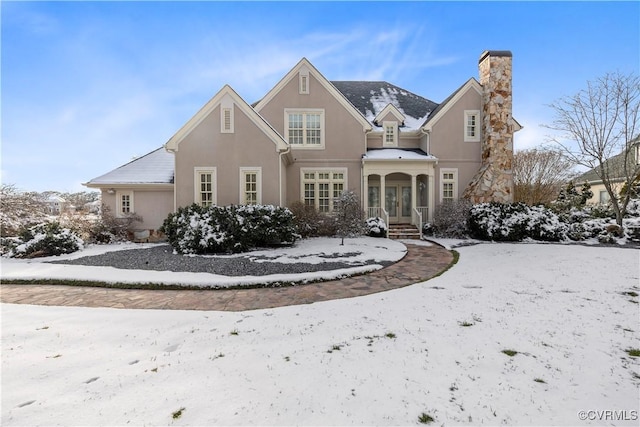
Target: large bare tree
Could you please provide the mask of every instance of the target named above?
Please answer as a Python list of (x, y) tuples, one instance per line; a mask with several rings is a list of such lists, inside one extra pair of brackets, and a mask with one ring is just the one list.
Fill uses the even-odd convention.
[(529, 205), (548, 204), (556, 199), (563, 185), (574, 176), (574, 163), (560, 151), (534, 148), (515, 152), (513, 162), (514, 190), (514, 201), (525, 203)]
[[(640, 78), (635, 74), (624, 74), (617, 72), (607, 74), (587, 83), (587, 87), (574, 95), (561, 98), (550, 105), (555, 112), (555, 118), (552, 124), (545, 126), (560, 133), (550, 138), (553, 143), (575, 163), (594, 170), (610, 197), (617, 223), (621, 226), (632, 193), (620, 194), (620, 188), (626, 184), (629, 188), (640, 172), (637, 156), (638, 136), (640, 129)], [(615, 157), (621, 161), (611, 161)]]

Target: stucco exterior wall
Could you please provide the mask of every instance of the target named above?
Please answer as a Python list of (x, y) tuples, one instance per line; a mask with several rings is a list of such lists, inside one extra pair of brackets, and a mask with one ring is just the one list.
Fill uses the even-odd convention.
[(285, 109), (324, 109), (324, 149), (309, 149), (292, 146), (291, 151), (293, 163), (287, 167), (286, 194), (286, 205), (301, 199), (301, 189), (300, 168), (346, 168), (348, 176), (345, 188), (352, 190), (361, 195), (361, 159), (365, 151), (365, 134), (362, 126), (322, 85), (311, 73), (309, 79), (309, 94), (300, 94), (297, 76), (291, 79), (259, 112), (286, 140), (288, 136), (284, 128), (285, 124)]
[(473, 89), (466, 92), (456, 103), (452, 105), (440, 119), (434, 125), (430, 137), (430, 153), (439, 159), (435, 176), (435, 199), (437, 204), (440, 199), (440, 170), (448, 168), (457, 169), (458, 173), (458, 197), (460, 197), (481, 166), (481, 142), (464, 142), (465, 126), (465, 110), (481, 110), (481, 95)]
[(133, 224), (132, 229), (136, 230), (140, 229), (147, 230), (158, 230), (168, 215), (173, 212), (174, 198), (173, 189), (167, 189), (157, 190), (146, 188), (126, 187), (128, 188), (118, 188), (114, 194), (110, 194), (106, 189), (101, 189), (101, 196), (103, 205), (107, 206), (111, 214), (117, 216), (117, 194), (129, 191), (133, 191), (133, 203), (134, 213), (142, 217), (142, 222)]
[(218, 105), (199, 125), (180, 142), (176, 157), (176, 171), (175, 178), (177, 207), (189, 205), (195, 202), (195, 167), (216, 168), (215, 197), (216, 204), (222, 206), (240, 203), (240, 168), (261, 168), (261, 203), (279, 205), (280, 200), (279, 187), (279, 167), (280, 157), (273, 142), (238, 106), (234, 105), (234, 133), (222, 133), (220, 125), (220, 106)]

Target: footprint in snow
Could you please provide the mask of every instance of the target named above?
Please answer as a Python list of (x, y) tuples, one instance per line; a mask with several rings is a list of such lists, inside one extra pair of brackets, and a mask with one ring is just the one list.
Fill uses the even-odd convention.
[(94, 377), (92, 378), (91, 378), (86, 381), (85, 380), (85, 384), (89, 384), (98, 380), (100, 378), (98, 377)]
[(170, 353), (176, 350), (179, 346), (178, 344), (174, 344), (164, 349), (165, 352), (169, 352)]

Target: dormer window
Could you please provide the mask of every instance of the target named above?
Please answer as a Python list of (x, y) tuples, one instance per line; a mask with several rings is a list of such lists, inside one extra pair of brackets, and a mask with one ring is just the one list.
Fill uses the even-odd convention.
[(397, 146), (398, 134), (398, 126), (397, 122), (389, 122), (385, 121), (383, 124), (383, 146)]

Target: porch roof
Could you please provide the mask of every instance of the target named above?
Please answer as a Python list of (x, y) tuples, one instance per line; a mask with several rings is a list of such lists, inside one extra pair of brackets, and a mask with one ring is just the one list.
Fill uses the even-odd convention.
[(419, 149), (409, 149), (387, 148), (381, 149), (369, 149), (363, 156), (363, 160), (414, 160), (437, 161), (438, 159), (434, 156), (430, 155)]

